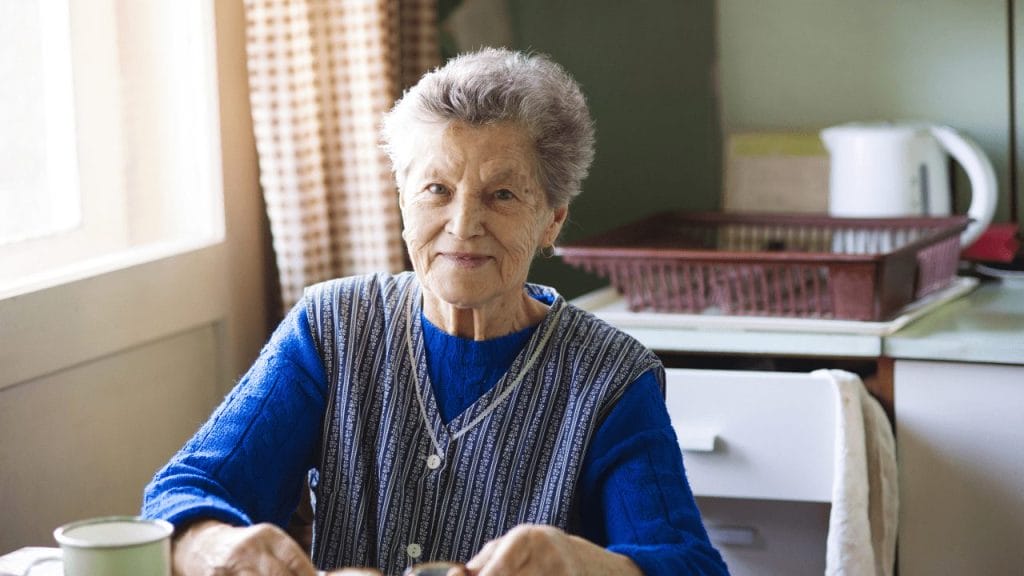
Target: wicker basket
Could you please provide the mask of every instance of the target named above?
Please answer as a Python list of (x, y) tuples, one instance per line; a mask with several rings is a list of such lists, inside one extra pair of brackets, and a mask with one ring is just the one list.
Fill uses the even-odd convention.
[(566, 244), (556, 251), (566, 262), (606, 278), (624, 295), (631, 309), (689, 313), (717, 312), (725, 314), (883, 321), (914, 300), (948, 285), (955, 278), (960, 250), (959, 236), (970, 220), (965, 217), (877, 219), (834, 218), (822, 216), (662, 212), (581, 241)]

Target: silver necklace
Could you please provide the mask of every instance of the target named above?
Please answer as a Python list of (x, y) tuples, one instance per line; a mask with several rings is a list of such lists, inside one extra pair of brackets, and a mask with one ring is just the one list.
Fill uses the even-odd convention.
[[(520, 382), (532, 366), (536, 362), (547, 343), (557, 324), (564, 306), (558, 306), (543, 332), (540, 336), (540, 340), (534, 348), (533, 352), (518, 372), (512, 383), (507, 385), (499, 397), (492, 401), (488, 407), (470, 422), (451, 435), (451, 440), (456, 440), (465, 434), (486, 417), (504, 401), (518, 386)], [(423, 398), (424, 388), (418, 376), (418, 362), (412, 345), (411, 326), (413, 321), (412, 306), (416, 291), (411, 289), (406, 300), (406, 342), (411, 365), (411, 369), (416, 389), (416, 396), (426, 428), (438, 458), (444, 453), (434, 433), (432, 423), (428, 417)]]

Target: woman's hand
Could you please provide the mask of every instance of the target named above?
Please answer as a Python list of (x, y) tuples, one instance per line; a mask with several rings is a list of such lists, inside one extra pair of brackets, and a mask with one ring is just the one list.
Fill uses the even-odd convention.
[[(323, 573), (316, 570), (306, 554), (290, 536), (276, 526), (269, 524), (260, 524), (248, 527), (236, 527), (212, 520), (194, 523), (175, 538), (172, 551), (174, 576), (316, 576)], [(329, 573), (336, 576), (380, 576), (378, 571), (348, 569)]]
[(582, 538), (570, 535), (559, 529), (549, 526), (524, 524), (514, 528), (501, 537), (487, 543), (466, 565), (466, 571), (473, 576), (502, 576), (543, 574), (549, 576), (585, 575), (589, 576), (612, 575), (643, 575), (636, 565), (627, 557), (610, 552)]

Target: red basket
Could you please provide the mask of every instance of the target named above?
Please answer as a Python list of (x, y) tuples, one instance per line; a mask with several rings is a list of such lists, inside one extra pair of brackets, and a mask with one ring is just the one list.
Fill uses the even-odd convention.
[(869, 219), (787, 215), (662, 212), (587, 239), (566, 244), (555, 251), (568, 263), (606, 278), (624, 295), (631, 309), (689, 313), (718, 312), (727, 314), (883, 321), (917, 298), (945, 287), (955, 278), (960, 250), (959, 237), (970, 220), (964, 216)]

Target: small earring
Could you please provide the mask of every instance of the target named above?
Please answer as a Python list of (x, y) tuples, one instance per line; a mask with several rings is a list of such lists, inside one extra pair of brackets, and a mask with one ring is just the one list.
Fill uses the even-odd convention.
[(553, 245), (547, 245), (549, 246), (542, 247), (539, 252), (542, 258), (548, 259), (552, 258), (555, 254), (555, 249)]

